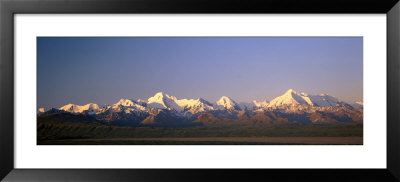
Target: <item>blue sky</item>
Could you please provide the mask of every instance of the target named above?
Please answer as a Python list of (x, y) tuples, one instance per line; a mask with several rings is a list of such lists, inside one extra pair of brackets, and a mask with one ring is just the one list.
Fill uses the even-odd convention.
[(146, 99), (160, 91), (181, 98), (197, 98), (201, 97), (213, 103), (223, 95), (228, 96), (238, 102), (257, 100), (270, 100), (291, 88), (297, 91), (312, 94), (327, 93), (347, 102), (363, 101), (363, 42), (362, 37), (37, 37), (37, 94), (38, 106), (47, 108), (58, 107), (71, 103), (83, 105), (92, 102), (99, 104), (113, 104), (121, 98)]

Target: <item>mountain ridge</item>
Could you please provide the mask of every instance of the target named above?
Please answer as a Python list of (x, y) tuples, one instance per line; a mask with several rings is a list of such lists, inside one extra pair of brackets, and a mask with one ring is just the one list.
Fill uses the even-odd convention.
[[(351, 104), (349, 104), (327, 94), (310, 95), (303, 92), (299, 93), (292, 89), (288, 89), (283, 95), (276, 97), (269, 102), (267, 100), (259, 101), (254, 100), (250, 102), (242, 102), (238, 103), (228, 96), (223, 96), (217, 101), (214, 104), (202, 98), (192, 99), (179, 99), (175, 96), (171, 96), (163, 92), (158, 92), (153, 96), (146, 100), (140, 99), (137, 100), (122, 98), (112, 106), (122, 105), (121, 106), (129, 107), (135, 105), (145, 107), (150, 107), (160, 109), (174, 109), (178, 111), (183, 111), (185, 108), (196, 107), (202, 103), (208, 106), (208, 109), (231, 109), (242, 110), (246, 108), (267, 108), (285, 106), (304, 105), (324, 107), (329, 106), (342, 106), (346, 104), (349, 106), (363, 106), (363, 102), (359, 101)], [(89, 103), (85, 105), (79, 105), (70, 103), (57, 109), (76, 113), (86, 111), (90, 107), (94, 107), (94, 110), (99, 110), (100, 107), (94, 103)], [(45, 108), (38, 108), (43, 112)]]
[(277, 97), (268, 102), (266, 100), (262, 101), (254, 101), (247, 103), (238, 103), (227, 96), (223, 96), (214, 103), (201, 98), (195, 99), (180, 99), (162, 92), (158, 92), (153, 96), (145, 100), (137, 99), (139, 100), (121, 98), (119, 101), (112, 105), (108, 105), (101, 108), (96, 103), (90, 103), (85, 105), (67, 104), (57, 109), (53, 108), (47, 111), (42, 108), (38, 109), (38, 116), (53, 113), (64, 113), (90, 115), (97, 119), (113, 123), (123, 123), (129, 125), (179, 125), (192, 122), (201, 123), (202, 117), (207, 124), (215, 122), (222, 119), (231, 122), (241, 120), (245, 120), (251, 123), (275, 123), (299, 122), (304, 124), (317, 123), (359, 122), (362, 122), (363, 106), (362, 102), (349, 104), (327, 94), (311, 95), (302, 92), (300, 93), (292, 89), (288, 89), (284, 94)]

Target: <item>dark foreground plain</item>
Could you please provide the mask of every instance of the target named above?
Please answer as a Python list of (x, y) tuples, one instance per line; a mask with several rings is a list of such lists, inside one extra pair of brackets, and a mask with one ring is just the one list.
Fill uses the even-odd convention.
[(240, 126), (222, 126), (216, 127), (206, 126), (184, 127), (136, 127), (107, 125), (89, 122), (88, 123), (78, 122), (38, 122), (37, 133), (37, 144), (40, 145), (363, 145), (363, 124), (359, 123), (353, 123), (329, 125), (299, 125), (295, 124), (285, 125)]
[(363, 137), (201, 137), (199, 138), (114, 138), (92, 139), (73, 139), (55, 140), (41, 141), (37, 144), (48, 145), (363, 145)]

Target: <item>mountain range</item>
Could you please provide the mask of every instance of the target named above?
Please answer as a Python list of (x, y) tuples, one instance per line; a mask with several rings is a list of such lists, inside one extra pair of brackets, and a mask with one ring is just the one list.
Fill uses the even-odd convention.
[(46, 111), (42, 108), (38, 108), (38, 117), (51, 117), (62, 114), (72, 114), (79, 117), (85, 118), (90, 117), (99, 121), (113, 125), (136, 126), (176, 126), (209, 125), (215, 126), (226, 125), (255, 125), (292, 123), (305, 124), (359, 123), (363, 121), (363, 102), (358, 102), (351, 104), (341, 101), (335, 97), (326, 94), (312, 95), (297, 92), (292, 89), (290, 89), (282, 95), (275, 98), (270, 101), (254, 101), (247, 103), (242, 102), (238, 103), (229, 97), (223, 96), (217, 101), (213, 103), (201, 98), (195, 99), (180, 99), (162, 92), (159, 92), (146, 100), (121, 99), (116, 103), (112, 105), (100, 106), (94, 103), (89, 103), (85, 105), (68, 104), (58, 108), (53, 108)]

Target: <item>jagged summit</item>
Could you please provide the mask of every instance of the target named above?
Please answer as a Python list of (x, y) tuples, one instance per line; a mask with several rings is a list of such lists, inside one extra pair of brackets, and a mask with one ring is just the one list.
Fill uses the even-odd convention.
[(309, 98), (308, 98), (302, 94), (299, 93), (292, 89), (290, 89), (287, 91), (282, 95), (272, 100), (271, 101), (268, 106), (271, 107), (287, 106), (306, 105), (313, 105)]
[[(169, 95), (163, 92), (158, 92), (152, 97), (157, 98), (169, 97)], [(152, 98), (151, 96), (150, 98)]]
[(226, 96), (222, 96), (216, 103), (217, 106), (219, 106), (219, 108), (231, 109), (235, 109), (240, 110), (240, 108), (238, 104), (230, 98)]
[(87, 111), (93, 113), (94, 113), (100, 109), (98, 105), (94, 103), (89, 103), (87, 104), (82, 106), (80, 105), (72, 104), (68, 104), (59, 108), (59, 110), (61, 110), (73, 113), (81, 113)]
[(217, 102), (224, 102), (224, 103), (228, 102), (232, 102), (232, 99), (226, 96), (222, 96)]
[(252, 103), (258, 108), (263, 108), (267, 107), (269, 103), (268, 102), (267, 100), (261, 101), (252, 100), (254, 101)]
[(215, 109), (214, 108), (211, 103), (202, 98), (194, 99), (178, 99), (177, 97), (168, 95), (168, 94), (161, 92), (157, 92), (154, 96), (149, 98), (147, 104), (150, 107), (164, 109), (172, 109), (181, 112), (186, 110), (189, 112), (194, 113), (206, 111), (211, 110)]
[(293, 93), (297, 94), (297, 92), (293, 89), (289, 89), (284, 93), (286, 94)]
[(113, 105), (117, 105), (128, 106), (133, 106), (135, 104), (132, 100), (123, 98), (121, 98), (118, 102)]
[(165, 95), (165, 93), (161, 91), (159, 92), (158, 92), (153, 96), (160, 96)]
[(189, 112), (193, 114), (206, 111), (214, 110), (214, 108), (212, 104), (206, 100), (201, 98), (197, 98), (199, 99), (181, 99), (176, 101), (178, 105), (179, 105), (183, 108)]
[(268, 107), (294, 106), (302, 105), (313, 106), (323, 107), (332, 106), (342, 106), (347, 104), (334, 97), (327, 94), (310, 95), (306, 93), (303, 92), (299, 93), (292, 89), (290, 89), (282, 95), (274, 99), (269, 103)]
[(184, 109), (176, 103), (177, 98), (169, 95), (162, 92), (159, 92), (154, 95), (154, 96), (149, 98), (147, 104), (150, 107), (162, 109), (172, 108), (178, 111), (182, 111)]
[(126, 111), (124, 112), (129, 113), (133, 111), (144, 111), (146, 109), (143, 105), (142, 103), (139, 103), (133, 100), (134, 99), (129, 99), (121, 98), (118, 102), (112, 105), (111, 108), (113, 112), (117, 112)]

